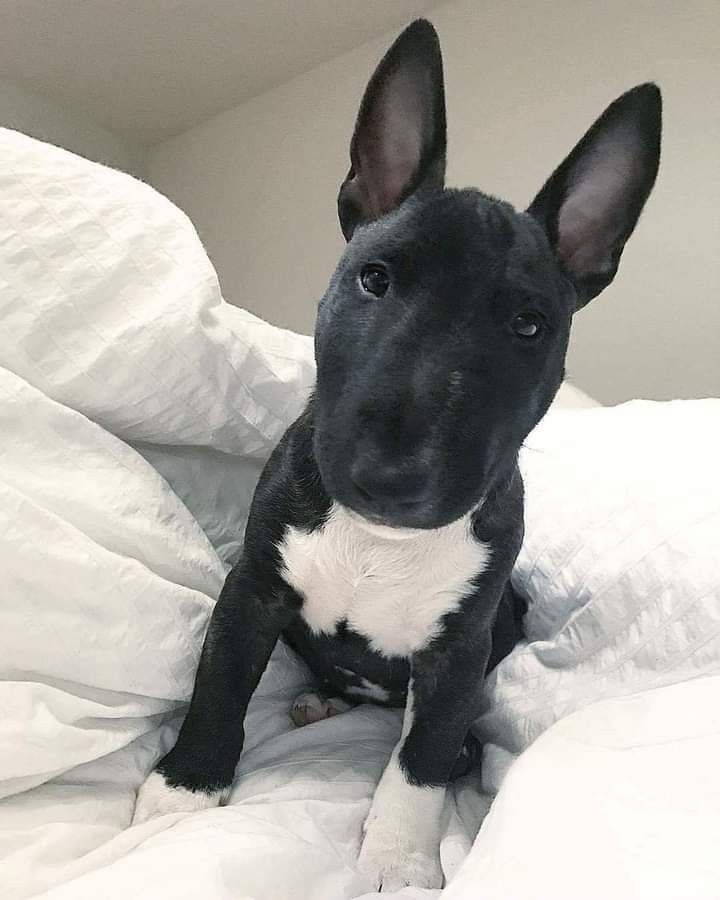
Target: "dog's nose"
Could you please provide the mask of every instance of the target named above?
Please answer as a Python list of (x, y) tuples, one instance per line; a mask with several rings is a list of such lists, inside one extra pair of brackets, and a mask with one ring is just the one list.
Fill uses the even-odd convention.
[(381, 461), (370, 455), (363, 455), (353, 461), (350, 470), (350, 477), (355, 488), (365, 500), (405, 504), (418, 503), (426, 496), (428, 490), (429, 468), (421, 463), (402, 461), (397, 463)]

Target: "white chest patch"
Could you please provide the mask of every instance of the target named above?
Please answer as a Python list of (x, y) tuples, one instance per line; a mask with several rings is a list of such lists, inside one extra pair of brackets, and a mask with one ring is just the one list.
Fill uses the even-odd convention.
[(279, 548), (284, 563), (283, 578), (305, 598), (301, 614), (314, 633), (332, 633), (339, 622), (346, 619), (348, 626), (368, 639), (373, 649), (388, 656), (408, 656), (421, 649), (439, 633), (442, 617), (456, 608), (460, 600), (470, 589), (469, 581), (487, 567), (491, 549), (473, 536), (469, 516), (450, 525), (433, 531), (405, 531), (371, 526), (341, 506), (335, 504), (324, 527), (308, 532), (289, 527)]

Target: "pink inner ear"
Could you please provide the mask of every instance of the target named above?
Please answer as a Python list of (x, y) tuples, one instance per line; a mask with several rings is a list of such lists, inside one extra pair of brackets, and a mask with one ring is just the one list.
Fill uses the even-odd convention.
[(613, 254), (622, 236), (624, 218), (628, 205), (628, 192), (632, 192), (641, 173), (634, 151), (638, 149), (636, 139), (617, 140), (617, 135), (612, 135), (599, 143), (591, 157), (575, 177), (559, 214), (557, 252), (569, 272), (579, 276), (602, 273), (611, 269), (613, 264)]
[(372, 111), (366, 126), (365, 135), (358, 149), (358, 170), (362, 175), (370, 202), (373, 215), (378, 216), (387, 212), (397, 205), (420, 163), (425, 129), (423, 94), (417, 90), (417, 75), (413, 79), (407, 72), (399, 71), (390, 77)]

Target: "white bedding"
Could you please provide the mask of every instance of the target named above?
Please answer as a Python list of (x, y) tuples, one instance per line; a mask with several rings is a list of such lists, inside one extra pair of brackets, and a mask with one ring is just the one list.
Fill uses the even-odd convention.
[[(311, 340), (272, 327), (222, 302), (214, 273), (186, 217), (143, 184), (12, 132), (0, 131), (0, 566), (3, 577), (0, 643), (0, 897), (128, 897), (278, 900), (338, 900), (367, 894), (369, 886), (354, 868), (360, 829), (372, 790), (399, 730), (399, 712), (366, 707), (297, 731), (287, 716), (290, 701), (309, 681), (303, 665), (279, 646), (249, 710), (246, 744), (230, 806), (181, 819), (171, 816), (128, 830), (136, 787), (173, 735), (189, 692), (207, 618), (239, 539), (254, 481), (267, 453), (306, 398), (313, 378)], [(583, 898), (715, 898), (720, 895), (720, 867), (713, 837), (720, 833), (720, 607), (717, 538), (720, 531), (720, 490), (714, 468), (720, 437), (720, 401), (699, 401), (556, 413), (529, 440), (523, 463), (528, 485), (528, 529), (516, 577), (533, 601), (527, 624), (532, 641), (508, 657), (488, 687), (489, 710), (477, 726), (488, 741), (486, 788), (502, 788), (475, 844), (473, 839), (490, 801), (471, 780), (454, 787), (447, 800), (442, 860), (450, 884), (443, 897), (500, 900)], [(407, 888), (398, 897), (437, 895)], [(532, 744), (505, 776), (509, 762)]]

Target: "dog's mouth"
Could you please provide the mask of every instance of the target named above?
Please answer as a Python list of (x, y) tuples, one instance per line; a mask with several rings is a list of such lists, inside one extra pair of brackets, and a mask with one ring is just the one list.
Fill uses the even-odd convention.
[(390, 519), (374, 514), (362, 514), (349, 507), (343, 507), (347, 515), (362, 529), (376, 537), (393, 540), (402, 540), (412, 538), (422, 534), (425, 529), (416, 527), (410, 527), (399, 524)]
[(414, 533), (436, 529), (446, 525), (463, 515), (466, 509), (459, 508), (467, 497), (454, 495), (466, 493), (454, 489), (454, 483), (442, 465), (442, 460), (433, 465), (422, 459), (419, 463), (411, 458), (406, 466), (389, 465), (381, 454), (358, 468), (358, 458), (353, 441), (344, 446), (342, 452), (332, 443), (325, 442), (323, 429), (316, 427), (314, 437), (314, 449), (320, 477), (326, 492), (332, 500), (351, 513), (354, 519), (368, 531), (388, 537), (401, 537)]
[(390, 497), (380, 499), (366, 496), (354, 489), (351, 482), (332, 492), (334, 500), (342, 506), (357, 523), (367, 531), (380, 536), (398, 539), (446, 525), (449, 520), (439, 514), (440, 509), (439, 498), (429, 495), (421, 500), (411, 501), (397, 499)]

